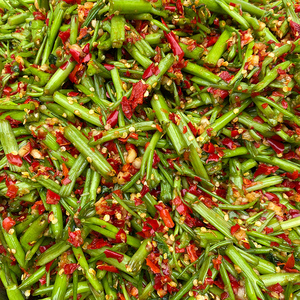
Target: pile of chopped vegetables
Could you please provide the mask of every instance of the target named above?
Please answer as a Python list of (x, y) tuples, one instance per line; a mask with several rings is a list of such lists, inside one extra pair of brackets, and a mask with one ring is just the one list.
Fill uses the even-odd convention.
[(300, 4), (293, 0), (260, 1), (228, 0), (75, 0), (0, 0), (0, 278), (10, 300), (34, 299), (55, 300), (127, 300), (168, 299), (172, 300), (237, 299), (264, 300), (277, 299), (300, 300)]

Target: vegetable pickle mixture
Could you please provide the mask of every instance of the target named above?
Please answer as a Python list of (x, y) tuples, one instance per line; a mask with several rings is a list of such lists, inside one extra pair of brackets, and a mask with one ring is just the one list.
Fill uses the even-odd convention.
[(300, 300), (300, 4), (295, 0), (107, 0), (0, 0), (0, 279), (9, 300), (35, 299), (52, 300), (155, 300), (206, 300), (211, 299)]

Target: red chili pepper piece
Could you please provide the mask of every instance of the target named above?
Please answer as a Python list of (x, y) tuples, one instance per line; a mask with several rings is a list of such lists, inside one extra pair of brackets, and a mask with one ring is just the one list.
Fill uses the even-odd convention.
[(278, 283), (274, 285), (268, 287), (268, 291), (269, 290), (278, 294), (282, 293), (283, 291), (284, 293), (284, 290), (280, 284)]
[(231, 227), (231, 233), (232, 235), (240, 229), (240, 225), (239, 224), (235, 224), (235, 225)]
[(206, 159), (206, 163), (210, 162), (211, 161), (218, 162), (220, 158), (217, 154), (210, 154), (207, 160)]
[(68, 176), (66, 177), (62, 180), (61, 179), (61, 183), (64, 185), (67, 185), (72, 182), (69, 178)]
[(267, 175), (272, 174), (270, 173), (274, 173), (280, 168), (276, 166), (268, 166), (264, 164), (260, 164), (258, 168), (254, 174), (254, 178), (255, 178), (260, 175), (262, 174)]
[(21, 167), (23, 163), (21, 157), (17, 154), (15, 155), (11, 153), (10, 153), (6, 155), (7, 158), (9, 163), (13, 165), (15, 165), (19, 167)]
[(118, 119), (119, 111), (116, 110), (112, 112), (107, 118), (107, 124), (108, 124), (113, 128), (117, 125)]
[(195, 127), (191, 122), (188, 122), (188, 125), (194, 136), (196, 136), (198, 132), (198, 131)]
[(121, 242), (126, 243), (127, 241), (127, 236), (124, 230), (124, 229), (121, 228), (116, 235), (116, 242), (119, 243), (123, 243)]
[(66, 61), (61, 67), (60, 65), (60, 69), (65, 70), (69, 63), (69, 61)]
[(13, 184), (12, 184), (8, 186), (8, 189), (6, 195), (8, 197), (11, 199), (15, 198), (17, 196), (18, 188), (19, 190), (18, 186), (17, 186)]
[(177, 43), (176, 35), (172, 31), (169, 33), (164, 32), (164, 34), (168, 42), (169, 43), (170, 43), (171, 48), (174, 54), (174, 55), (178, 55), (179, 59), (179, 61), (181, 61), (184, 55), (184, 53), (178, 42)]
[(231, 75), (230, 74), (230, 73), (226, 71), (222, 71), (220, 75), (219, 76), (219, 77), (228, 83), (230, 82), (230, 80), (235, 76)]
[(146, 79), (152, 76), (153, 75), (158, 75), (160, 72), (159, 68), (157, 67), (159, 66), (155, 66), (153, 62), (144, 72), (142, 78), (145, 79)]
[(215, 152), (215, 148), (213, 144), (210, 142), (203, 145), (203, 150), (206, 152), (211, 154)]
[(109, 65), (111, 64), (104, 63), (103, 66), (109, 71), (110, 71), (116, 67), (113, 65)]
[(49, 204), (54, 204), (54, 205), (59, 203), (60, 197), (60, 195), (59, 195), (54, 192), (50, 190), (47, 190), (46, 199), (46, 203)]
[(116, 267), (105, 264), (103, 265), (97, 265), (97, 267), (99, 270), (103, 270), (114, 273), (119, 273), (119, 271)]
[(108, 258), (113, 258), (117, 260), (118, 262), (122, 262), (124, 258), (124, 255), (113, 251), (108, 249), (107, 248), (104, 252), (105, 256)]
[(2, 224), (3, 228), (7, 231), (5, 232), (9, 232), (9, 231), (16, 223), (11, 217), (7, 217), (3, 220)]
[(78, 265), (76, 263), (73, 263), (69, 264), (65, 264), (63, 268), (64, 269), (64, 273), (67, 275), (69, 275), (73, 274), (76, 269), (78, 269)]
[(150, 267), (151, 271), (156, 274), (159, 274), (160, 272), (160, 268), (153, 263), (149, 258), (146, 258), (146, 265)]
[(192, 262), (192, 263), (198, 259), (198, 256), (196, 252), (195, 245), (193, 244), (191, 244), (187, 246), (186, 249), (191, 262)]
[(77, 50), (73, 48), (71, 48), (69, 49), (70, 53), (74, 59), (77, 63), (81, 63), (82, 59), (81, 56), (81, 52), (80, 52)]
[(274, 151), (278, 154), (282, 154), (284, 150), (284, 144), (272, 138), (267, 138), (267, 140), (270, 145)]
[(80, 229), (78, 229), (73, 232), (72, 233), (70, 228), (68, 228), (69, 239), (67, 241), (71, 243), (73, 246), (77, 248), (81, 246), (84, 242), (82, 238)]

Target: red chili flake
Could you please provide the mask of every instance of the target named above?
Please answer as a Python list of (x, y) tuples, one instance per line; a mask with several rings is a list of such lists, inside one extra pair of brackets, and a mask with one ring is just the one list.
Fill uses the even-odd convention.
[(257, 116), (253, 118), (254, 121), (261, 124), (266, 123), (264, 121), (261, 117)]
[(274, 231), (273, 228), (265, 227), (265, 230), (266, 234), (269, 234), (273, 232)]
[(117, 243), (126, 243), (127, 241), (127, 236), (124, 230), (124, 229), (121, 228), (116, 235), (116, 239), (115, 237)]
[(185, 125), (183, 128), (183, 133), (184, 135), (187, 131), (187, 127)]
[(176, 126), (177, 124), (177, 120), (179, 120), (182, 118), (176, 114), (172, 112), (168, 114), (170, 115), (168, 116), (170, 121), (172, 121)]
[(14, 119), (9, 116), (7, 116), (6, 115), (5, 120), (9, 121), (10, 124), (12, 128), (17, 128), (19, 124), (21, 124), (23, 123)]
[(97, 269), (102, 270), (103, 270), (114, 273), (119, 273), (119, 271), (116, 267), (105, 264), (99, 265), (97, 263)]
[(213, 154), (215, 152), (215, 148), (213, 144), (210, 142), (203, 145), (203, 150), (208, 153)]
[(263, 109), (266, 109), (268, 107), (268, 103), (264, 103), (261, 105)]
[(291, 209), (290, 208), (289, 213), (293, 219), (294, 218), (295, 218), (300, 216), (300, 211), (296, 209)]
[(148, 186), (146, 185), (144, 185), (140, 193), (141, 193), (141, 197), (143, 198), (150, 190)]
[(50, 270), (52, 263), (53, 265), (54, 260), (50, 261), (50, 262), (46, 264), (46, 272), (48, 273)]
[(213, 130), (213, 128), (208, 128), (206, 131), (209, 137), (210, 136), (211, 138), (211, 133)]
[(230, 74), (230, 73), (226, 71), (222, 71), (220, 75), (219, 76), (219, 77), (228, 83), (230, 82), (230, 80), (235, 76), (231, 75)]
[(16, 223), (11, 217), (7, 217), (3, 220), (2, 224), (3, 228), (7, 231), (5, 232), (9, 232), (9, 231)]
[(164, 34), (168, 42), (169, 43), (174, 54), (174, 55), (178, 55), (179, 59), (179, 61), (181, 61), (184, 55), (184, 53), (179, 44), (177, 41), (176, 36), (174, 33), (175, 32), (170, 31), (172, 32), (168, 33), (164, 32)]
[(103, 66), (109, 71), (110, 71), (115, 68), (115, 66), (110, 64), (104, 63)]
[(62, 66), (61, 64), (60, 69), (65, 70), (69, 63), (69, 61), (66, 61)]
[(23, 163), (21, 157), (17, 154), (15, 155), (11, 153), (10, 153), (6, 155), (7, 158), (9, 163), (13, 165), (15, 165), (19, 167), (21, 167)]
[(279, 203), (279, 199), (277, 195), (269, 192), (267, 192), (263, 195), (269, 199), (267, 200), (274, 202)]
[(148, 85), (143, 83), (140, 79), (140, 81), (136, 83), (133, 83), (133, 87), (131, 95), (129, 99), (127, 100), (131, 101), (133, 111), (137, 106), (138, 104), (142, 104), (143, 102), (144, 95), (147, 89)]
[(185, 248), (181, 249), (176, 246), (175, 249), (175, 253), (185, 253), (185, 249), (183, 249)]
[(157, 68), (159, 67), (154, 65), (156, 64), (152, 63), (144, 72), (142, 78), (142, 79), (146, 79), (152, 76), (153, 75), (158, 75), (160, 72), (159, 68)]
[(204, 42), (205, 47), (207, 48), (214, 45), (217, 41), (219, 37), (219, 35), (214, 35), (216, 36), (207, 36), (207, 37)]
[(188, 122), (188, 125), (194, 136), (196, 136), (198, 131), (195, 127), (191, 122)]
[(288, 103), (284, 100), (282, 100), (281, 103), (283, 108), (286, 109), (288, 108)]
[(8, 186), (8, 189), (6, 195), (8, 197), (11, 199), (15, 198), (17, 196), (18, 188), (19, 190), (18, 186), (17, 186), (13, 184), (12, 184)]
[(46, 20), (46, 16), (44, 15), (40, 12), (33, 12), (34, 19), (37, 20), (42, 20), (42, 21)]
[(268, 166), (264, 164), (260, 164), (258, 167), (258, 168), (254, 174), (254, 178), (256, 178), (258, 176), (262, 174), (267, 175), (271, 175), (269, 174), (274, 173), (280, 168), (276, 166)]
[(201, 196), (200, 198), (203, 203), (209, 208), (213, 208), (211, 207), (216, 206), (217, 208), (218, 204), (212, 201), (212, 199), (209, 199), (211, 198)]
[(232, 229), (230, 230), (232, 235), (240, 229), (240, 225), (238, 224), (236, 224), (230, 228)]
[(235, 137), (239, 135), (239, 134), (238, 130), (232, 130), (231, 133), (231, 137)]
[(10, 96), (12, 91), (12, 88), (10, 87), (5, 87), (3, 90), (3, 92), (6, 96)]
[(172, 12), (175, 12), (176, 8), (177, 7), (173, 6), (165, 5), (164, 8), (166, 10), (168, 10)]
[(217, 89), (210, 87), (206, 90), (210, 93), (216, 96), (217, 97), (222, 97), (220, 98), (225, 99), (229, 94), (229, 92), (225, 90)]
[(163, 132), (163, 130), (158, 123), (157, 125), (156, 123), (156, 128), (159, 132)]
[(87, 43), (82, 50), (85, 54), (89, 54), (90, 50), (90, 43)]
[(131, 119), (131, 118), (133, 114), (133, 110), (131, 104), (131, 103), (127, 98), (126, 96), (123, 96), (121, 104), (122, 106), (122, 110), (124, 114), (127, 117), (125, 118)]
[(27, 90), (27, 83), (21, 82), (22, 81), (18, 82), (17, 92), (20, 93), (21, 93)]
[(221, 269), (220, 268), (220, 266), (222, 262), (222, 257), (219, 253), (218, 257), (212, 260), (214, 268), (217, 270)]
[(94, 141), (96, 141), (101, 138), (103, 137), (103, 133), (101, 132), (93, 137), (94, 139)]
[(6, 255), (7, 252), (6, 251), (3, 245), (0, 245), (0, 254), (2, 254)]
[(191, 262), (192, 263), (198, 259), (198, 256), (195, 249), (195, 245), (193, 244), (191, 244), (187, 246), (186, 249)]
[(292, 244), (291, 239), (285, 234), (279, 234), (281, 235), (277, 235), (277, 237), (281, 238), (287, 242), (291, 247)]
[(75, 84), (79, 84), (80, 80), (80, 79), (82, 76), (84, 72), (85, 68), (86, 67), (82, 64), (77, 64), (71, 73), (70, 72), (69, 78), (71, 82)]
[(226, 146), (230, 149), (232, 150), (236, 148), (237, 147), (234, 143), (233, 140), (227, 137), (225, 138), (220, 142), (225, 146)]
[(220, 298), (222, 299), (220, 300), (224, 300), (228, 298), (229, 298), (229, 293), (228, 292), (224, 292), (222, 293)]
[(65, 177), (62, 181), (61, 179), (61, 183), (64, 185), (67, 185), (72, 182), (69, 178), (69, 176)]
[(32, 210), (36, 210), (34, 209), (38, 210), (39, 215), (41, 215), (45, 210), (45, 208), (42, 201), (40, 199), (38, 202), (37, 200), (33, 206), (32, 205)]
[(124, 257), (124, 255), (113, 251), (108, 249), (107, 248), (104, 252), (105, 256), (108, 258), (112, 258), (116, 259), (119, 263), (123, 261)]
[(217, 154), (211, 154), (208, 156), (208, 160), (207, 158), (206, 163), (210, 162), (211, 161), (218, 162), (220, 158)]
[(41, 285), (45, 285), (47, 281), (46, 279), (46, 275), (43, 275), (43, 277), (39, 279), (39, 281)]
[(246, 249), (250, 249), (251, 248), (249, 243), (245, 242), (243, 242), (243, 244)]
[(268, 290), (272, 291), (270, 292), (274, 292), (278, 294), (279, 294), (284, 292), (284, 290), (280, 284), (278, 283), (274, 285), (268, 287)]
[(69, 171), (67, 167), (63, 162), (62, 164), (62, 168), (63, 174), (66, 178), (68, 175)]
[(70, 47), (69, 51), (72, 56), (77, 63), (81, 63), (82, 61), (81, 52), (76, 50), (77, 49), (71, 48)]
[(284, 149), (284, 144), (272, 138), (267, 138), (267, 140), (270, 145), (274, 151), (278, 154), (279, 154), (283, 153)]
[(295, 259), (293, 254), (291, 254), (291, 255), (288, 259), (284, 267), (285, 271), (287, 269), (293, 269), (295, 264)]
[(73, 5), (77, 4), (81, 4), (81, 0), (62, 0), (68, 4), (72, 4)]
[(105, 239), (100, 239), (96, 238), (95, 239), (94, 238), (90, 244), (89, 244), (87, 248), (90, 249), (99, 249), (103, 247), (107, 247), (105, 246), (111, 247), (111, 246), (108, 241), (103, 240)]
[(60, 197), (60, 195), (59, 195), (54, 192), (50, 190), (47, 190), (46, 199), (46, 203), (49, 204), (54, 204), (54, 205), (59, 203)]
[(184, 13), (183, 6), (181, 0), (176, 0), (176, 7), (178, 11), (179, 14), (183, 15)]
[(175, 225), (172, 219), (168, 210), (166, 209), (164, 209), (159, 212), (162, 219), (163, 219), (165, 226), (167, 226), (169, 228), (173, 228)]
[(279, 247), (279, 243), (275, 242), (271, 242), (270, 245), (272, 247)]
[(67, 96), (72, 97), (78, 96), (80, 94), (77, 92), (72, 91), (72, 92), (67, 93)]
[(73, 232), (72, 233), (70, 228), (68, 228), (69, 239), (67, 241), (69, 242), (76, 248), (80, 247), (84, 242), (81, 235), (81, 231), (78, 229)]
[(108, 124), (113, 128), (117, 125), (118, 119), (119, 111), (116, 110), (112, 112), (107, 118), (107, 124)]
[(156, 274), (159, 274), (160, 272), (160, 271), (159, 267), (154, 264), (149, 258), (146, 258), (146, 265), (150, 267), (151, 271)]
[(79, 266), (75, 263), (70, 263), (72, 264), (66, 264), (63, 266), (64, 272), (64, 274), (69, 275), (73, 274), (73, 272), (77, 269), (78, 269)]
[(70, 143), (64, 136), (60, 131), (56, 131), (55, 133), (56, 137), (56, 142), (61, 146), (71, 145), (70, 144)]

